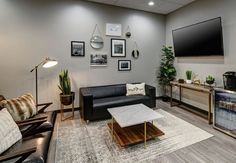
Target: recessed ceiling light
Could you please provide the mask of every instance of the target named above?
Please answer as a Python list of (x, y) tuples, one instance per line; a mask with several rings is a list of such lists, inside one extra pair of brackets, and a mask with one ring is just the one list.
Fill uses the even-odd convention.
[(148, 4), (149, 6), (153, 6), (155, 3), (152, 1), (151, 0)]

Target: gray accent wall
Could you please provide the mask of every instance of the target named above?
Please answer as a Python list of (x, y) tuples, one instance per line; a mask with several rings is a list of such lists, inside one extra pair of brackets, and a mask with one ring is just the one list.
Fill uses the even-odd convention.
[[(218, 86), (223, 86), (223, 81), (222, 74), (227, 71), (236, 71), (236, 15), (236, 9), (235, 11), (236, 4), (236, 0), (197, 0), (189, 5), (178, 10), (170, 14), (166, 18), (166, 45), (173, 45), (172, 34), (172, 30), (206, 20), (218, 17), (222, 18), (224, 49), (225, 57), (194, 57), (180, 58), (176, 59), (175, 65), (177, 69), (177, 77), (186, 79), (185, 74), (186, 70), (191, 70), (197, 75), (196, 79), (201, 79), (202, 83), (204, 81), (207, 75), (211, 75), (215, 76), (216, 80)], [(207, 97), (200, 97), (201, 95), (196, 96), (192, 96), (192, 92), (186, 92), (186, 95), (184, 101), (198, 106), (201, 108), (207, 109), (207, 105), (204, 101), (204, 98), (207, 99)]]
[[(70, 73), (72, 82), (72, 88), (76, 93), (76, 106), (79, 106), (78, 101), (78, 91), (80, 87), (88, 86), (135, 82), (144, 82), (157, 87), (156, 76), (156, 70), (159, 65), (162, 45), (165, 44), (165, 16), (140, 11), (105, 5), (92, 3), (84, 1), (60, 0), (41, 1), (35, 0), (0, 0), (0, 53), (1, 57), (0, 72), (1, 77), (0, 82), (0, 93), (9, 98), (18, 96), (28, 92), (35, 94), (35, 73), (29, 73), (32, 68), (47, 56), (55, 59), (59, 62), (57, 66), (49, 69), (39, 68), (38, 72), (39, 78), (39, 102), (47, 102), (52, 101), (54, 104), (52, 109), (59, 109), (59, 91), (57, 86), (58, 82), (58, 74), (61, 69), (68, 69)], [(126, 38), (124, 34), (128, 25), (130, 26), (132, 37), (126, 40), (127, 52), (127, 58), (111, 58), (110, 49), (110, 37), (105, 36), (105, 23), (118, 23), (122, 24), (122, 38)], [(104, 47), (98, 51), (91, 48), (89, 43), (94, 27), (98, 24), (105, 42)], [(86, 52), (85, 57), (71, 57), (70, 50), (70, 43), (72, 40), (77, 41), (86, 41)], [(90, 67), (90, 53), (107, 53), (108, 57), (108, 67)], [(127, 59), (132, 60), (132, 70), (127, 72), (118, 72), (118, 59)], [(137, 41), (140, 52), (140, 57), (136, 60), (131, 58), (131, 52), (134, 46), (134, 41)], [(159, 90), (156, 94), (159, 95)]]

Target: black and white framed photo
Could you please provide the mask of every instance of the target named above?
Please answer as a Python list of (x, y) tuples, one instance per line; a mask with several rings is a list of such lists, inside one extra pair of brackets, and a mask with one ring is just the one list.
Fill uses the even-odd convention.
[(111, 39), (111, 57), (126, 57), (126, 40), (124, 39)]
[(85, 56), (85, 42), (81, 41), (71, 41), (71, 56), (76, 56), (81, 57)]
[(90, 57), (90, 66), (107, 66), (107, 54), (91, 54)]
[(118, 71), (131, 71), (131, 60), (118, 60)]

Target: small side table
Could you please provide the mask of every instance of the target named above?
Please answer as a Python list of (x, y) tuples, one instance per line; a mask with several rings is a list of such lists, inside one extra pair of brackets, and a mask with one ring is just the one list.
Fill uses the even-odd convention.
[(64, 110), (65, 108), (64, 107), (66, 106), (61, 103), (61, 121), (63, 121), (71, 118), (72, 120), (74, 117), (74, 96), (71, 97), (73, 97), (71, 107), (72, 105), (72, 115), (67, 117), (64, 116)]

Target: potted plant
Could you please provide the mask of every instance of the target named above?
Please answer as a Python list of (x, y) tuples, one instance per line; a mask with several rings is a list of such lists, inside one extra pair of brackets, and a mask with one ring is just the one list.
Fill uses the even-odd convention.
[(175, 78), (176, 74), (176, 70), (174, 66), (174, 60), (175, 58), (172, 51), (172, 47), (171, 46), (167, 47), (168, 46), (163, 46), (162, 51), (162, 57), (161, 61), (160, 70), (158, 76), (160, 86), (162, 86), (163, 91), (162, 100), (164, 101), (168, 101), (169, 97), (167, 95), (167, 86), (171, 85), (170, 84), (170, 81), (173, 81)]
[(187, 69), (186, 74), (187, 79), (186, 82), (187, 84), (191, 84), (192, 82), (192, 71), (188, 70)]
[(58, 86), (62, 93), (60, 93), (60, 100), (63, 105), (68, 105), (72, 104), (72, 103), (74, 99), (75, 93), (73, 92), (71, 92), (71, 84), (70, 79), (68, 74), (68, 70), (62, 70), (59, 75), (59, 84)]
[(206, 77), (206, 83), (210, 85), (211, 85), (215, 82), (215, 78), (213, 76), (209, 75)]

